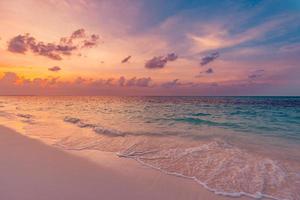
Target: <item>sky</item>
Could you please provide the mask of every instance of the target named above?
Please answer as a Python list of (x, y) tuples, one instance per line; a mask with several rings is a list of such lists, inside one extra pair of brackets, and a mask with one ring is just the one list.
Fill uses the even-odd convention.
[(128, 96), (145, 95), (183, 95), (202, 96), (215, 95), (300, 95), (300, 0), (238, 0), (213, 0), (207, 1), (195, 0), (32, 0), (0, 0), (0, 95), (124, 95)]

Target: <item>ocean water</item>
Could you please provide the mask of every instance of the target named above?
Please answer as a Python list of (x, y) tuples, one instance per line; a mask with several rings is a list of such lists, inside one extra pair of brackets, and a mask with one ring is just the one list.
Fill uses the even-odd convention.
[(23, 134), (40, 140), (50, 145), (67, 150), (82, 150), (89, 149), (114, 152), (119, 156), (134, 159), (143, 164), (166, 173), (193, 179), (198, 183), (211, 191), (221, 195), (238, 196), (246, 195), (255, 198), (285, 199), (292, 200), (300, 199), (300, 97), (78, 97), (8, 97), (2, 96), (0, 100), (0, 124), (13, 128)]

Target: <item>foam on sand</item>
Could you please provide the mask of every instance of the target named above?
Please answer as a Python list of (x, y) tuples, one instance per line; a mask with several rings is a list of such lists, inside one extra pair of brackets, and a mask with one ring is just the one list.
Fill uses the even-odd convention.
[[(67, 199), (76, 200), (96, 200), (103, 199), (116, 200), (120, 199), (129, 200), (137, 200), (141, 199), (148, 200), (156, 199), (173, 200), (178, 200), (185, 199), (189, 200), (201, 198), (216, 200), (226, 200), (226, 198), (222, 198), (212, 194), (198, 187), (190, 182), (168, 176), (162, 176), (160, 173), (140, 167), (128, 159), (120, 159), (112, 153), (106, 153), (97, 151), (97, 164), (87, 159), (72, 155), (55, 148), (46, 145), (36, 140), (30, 139), (9, 129), (0, 126), (0, 159), (1, 163), (0, 168), (0, 199), (7, 200), (31, 200), (35, 199), (48, 200), (63, 200)], [(81, 153), (90, 154), (90, 151), (85, 151)]]
[[(239, 196), (248, 196), (254, 198), (260, 198), (264, 197), (279, 200), (287, 199), (290, 200), (295, 200), (299, 198), (300, 194), (298, 190), (300, 181), (300, 177), (295, 175), (299, 169), (299, 166), (294, 167), (292, 165), (263, 156), (251, 153), (229, 144), (221, 139), (211, 139), (203, 141), (192, 140), (169, 136), (162, 137), (158, 137), (153, 134), (148, 135), (124, 134), (116, 130), (112, 130), (94, 125), (92, 130), (99, 134), (91, 138), (82, 138), (70, 137), (56, 144), (63, 148), (79, 150), (94, 149), (105, 151), (118, 151), (117, 155), (121, 157), (130, 158), (134, 159), (143, 164), (161, 171), (165, 173), (192, 179), (214, 193), (222, 195), (234, 197)], [(72, 120), (78, 126), (83, 123), (81, 120)]]

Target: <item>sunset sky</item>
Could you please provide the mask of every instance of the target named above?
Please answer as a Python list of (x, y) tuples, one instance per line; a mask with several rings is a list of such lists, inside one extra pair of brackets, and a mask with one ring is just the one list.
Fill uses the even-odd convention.
[(300, 0), (230, 1), (175, 0), (20, 0), (0, 0), (0, 95), (300, 95)]

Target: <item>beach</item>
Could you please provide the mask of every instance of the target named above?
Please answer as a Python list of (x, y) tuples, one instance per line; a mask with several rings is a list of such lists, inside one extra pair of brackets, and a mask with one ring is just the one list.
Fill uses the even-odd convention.
[(232, 199), (226, 197), (213, 194), (191, 180), (167, 175), (155, 170), (143, 166), (132, 160), (119, 158), (115, 154), (111, 153), (96, 151), (83, 151), (79, 153), (69, 152), (62, 151), (58, 149), (44, 144), (39, 141), (28, 138), (8, 128), (1, 126), (0, 131), (0, 186), (0, 199), (11, 200), (30, 200), (34, 199), (47, 200), (79, 200), (84, 199), (88, 200), (105, 199), (186, 199), (214, 199), (212, 200)]
[[(126, 98), (108, 97), (2, 97), (0, 102), (1, 148), (1, 183), (0, 199), (16, 200), (21, 199), (130, 199), (259, 199), (265, 198), (294, 200), (299, 198), (299, 153), (297, 114), (298, 110), (289, 105), (297, 105), (298, 98), (258, 98), (192, 97), (186, 98), (173, 97), (130, 97)], [(273, 113), (266, 112), (266, 105), (271, 101), (274, 108)]]
[(0, 23), (2, 27), (0, 38), (0, 200), (267, 200), (300, 200), (300, 56), (300, 0), (276, 1), (238, 1), (226, 0), (222, 1), (178, 0), (174, 1), (150, 0), (42, 0), (0, 0)]

